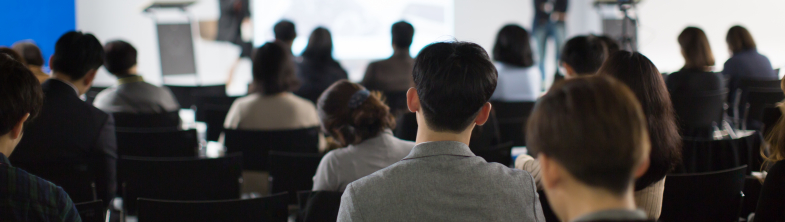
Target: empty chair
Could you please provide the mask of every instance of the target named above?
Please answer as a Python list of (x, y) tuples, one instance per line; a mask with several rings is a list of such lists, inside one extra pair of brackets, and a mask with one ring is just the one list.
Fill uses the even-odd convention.
[(662, 213), (660, 217), (660, 221), (738, 221), (739, 214), (743, 199), (743, 195), (742, 191), (744, 183), (744, 177), (747, 165), (715, 172), (692, 174), (672, 174), (667, 176), (663, 198)]
[(53, 183), (61, 187), (69, 195), (73, 202), (87, 202), (99, 200), (98, 193), (96, 186), (96, 172), (93, 171), (94, 168), (87, 164), (77, 163), (26, 163), (24, 164), (15, 162), (14, 165), (21, 168), (30, 173)]
[(489, 149), (480, 151), (473, 151), (475, 155), (479, 156), (483, 158), (488, 162), (494, 162), (502, 164), (506, 166), (510, 166), (512, 164), (513, 160), (511, 155), (511, 151), (513, 146), (513, 142), (511, 141), (506, 143), (497, 145)]
[(753, 129), (757, 130), (762, 128), (763, 112), (766, 107), (774, 107), (777, 103), (782, 101), (785, 97), (781, 89), (777, 88), (749, 88), (747, 91), (746, 103), (743, 118), (742, 129)]
[(239, 152), (243, 152), (243, 169), (247, 170), (262, 171), (267, 171), (268, 166), (267, 161), (269, 160), (268, 155), (270, 151), (296, 152), (303, 153), (318, 153), (318, 142), (319, 128), (309, 128), (293, 130), (258, 131), (254, 130), (238, 130), (228, 129), (224, 131), (225, 135), (224, 143), (227, 149), (227, 153)]
[(675, 112), (677, 117), (677, 121), (681, 126), (683, 136), (692, 137), (706, 137), (710, 136), (714, 126), (720, 126), (723, 116), (723, 106), (728, 92), (727, 89), (712, 92), (689, 94), (671, 94), (671, 98)]
[(756, 146), (760, 146), (760, 137), (758, 133), (752, 133), (736, 139), (725, 139), (715, 140), (713, 139), (683, 138), (682, 159), (682, 164), (677, 167), (675, 172), (682, 173), (701, 173), (717, 171), (741, 166), (746, 164), (760, 168), (760, 154), (754, 152), (759, 150)]
[(338, 214), (342, 195), (342, 192), (330, 191), (301, 191), (297, 193), (298, 197), (298, 204), (300, 211), (298, 218), (302, 222), (336, 222)]
[(226, 85), (200, 86), (180, 86), (166, 85), (172, 92), (176, 98), (178, 102), (182, 108), (190, 108), (195, 104), (196, 98), (205, 96), (209, 96), (226, 97)]
[(169, 222), (174, 221), (207, 222), (219, 221), (226, 222), (249, 222), (253, 221), (276, 222), (286, 222), (288, 215), (288, 194), (282, 193), (260, 198), (208, 201), (183, 201), (161, 200), (142, 198), (139, 199), (139, 207), (138, 222)]
[(526, 146), (525, 137), (525, 126), (529, 116), (536, 102), (503, 102), (493, 101), (492, 106), (498, 120), (500, 132), (501, 141), (513, 141), (515, 146)]
[(306, 190), (310, 190), (313, 186), (313, 178), (315, 174), (322, 157), (322, 155), (317, 153), (294, 153), (270, 151), (269, 156), (269, 167), (271, 186), (271, 193), (289, 192), (291, 203), (297, 203), (297, 191)]
[(132, 215), (136, 213), (136, 198), (146, 198), (168, 200), (219, 200), (236, 199), (240, 197), (240, 192), (242, 164), (242, 154), (230, 154), (224, 157), (211, 159), (185, 158), (159, 158), (125, 157), (120, 158), (118, 164), (118, 178), (123, 181), (122, 185), (124, 189), (123, 197), (125, 210)]
[(98, 201), (93, 201), (81, 203), (75, 203), (75, 206), (83, 222), (106, 222), (106, 213), (107, 209), (102, 200), (96, 200)]
[(122, 131), (119, 128), (116, 134), (117, 138), (118, 154), (122, 156), (153, 157), (197, 157), (199, 146), (196, 129), (183, 131), (175, 130), (165, 130), (161, 131), (153, 130), (147, 130), (138, 128), (134, 130)]
[[(748, 93), (751, 88), (764, 89), (780, 89), (781, 80), (769, 80), (747, 79), (740, 79), (738, 85), (738, 90), (734, 91), (735, 95), (730, 95), (728, 103), (733, 105), (732, 113), (727, 113), (738, 121), (743, 119), (745, 107), (747, 103)], [(741, 127), (739, 121), (737, 127)]]
[(159, 128), (176, 129), (180, 127), (181, 123), (178, 111), (173, 112), (150, 114), (122, 113), (112, 113), (115, 120), (115, 127), (121, 130), (128, 128)]
[(232, 104), (238, 97), (214, 96), (204, 96), (196, 98), (195, 102), (196, 110), (196, 121), (206, 122), (207, 127), (206, 140), (211, 141), (217, 141), (223, 129), (224, 121)]

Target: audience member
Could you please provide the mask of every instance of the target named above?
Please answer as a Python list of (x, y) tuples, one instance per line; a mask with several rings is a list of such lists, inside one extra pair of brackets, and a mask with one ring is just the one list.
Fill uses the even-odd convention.
[(633, 93), (622, 83), (608, 77), (600, 76), (591, 76), (572, 79), (553, 86), (535, 107), (527, 126), (527, 147), (540, 153), (538, 159), (541, 165), (544, 191), (555, 214), (563, 221), (650, 221), (645, 212), (636, 209), (633, 193), (634, 178), (643, 174), (648, 168), (649, 142), (645, 117)]
[(535, 67), (530, 42), (531, 42), (529, 33), (523, 28), (517, 25), (510, 24), (503, 27), (498, 33), (493, 51), (493, 58), (496, 62), (496, 67), (498, 71), (498, 84), (496, 90), (490, 100), (508, 102), (528, 102), (535, 101), (540, 95), (542, 88), (542, 75), (540, 69)]
[(311, 35), (307, 46), (302, 54), (302, 62), (299, 63), (297, 69), (297, 76), (302, 84), (295, 94), (316, 103), (320, 95), (332, 84), (339, 80), (347, 79), (348, 75), (338, 62), (334, 60), (332, 56), (333, 46), (331, 35), (329, 31), (323, 27), (319, 27), (314, 30)]
[(12, 49), (18, 53), (23, 57), (26, 62), (27, 66), (41, 83), (45, 81), (51, 77), (43, 71), (42, 68), (44, 64), (44, 60), (42, 54), (40, 50), (33, 42), (27, 41), (21, 41), (12, 45)]
[(606, 52), (608, 51), (604, 45), (603, 41), (594, 36), (578, 36), (569, 40), (564, 44), (560, 59), (561, 65), (565, 71), (565, 77), (566, 79), (587, 75), (591, 75), (595, 74), (607, 57)]
[(489, 163), (473, 154), (468, 146), (472, 129), (485, 123), (491, 111), (489, 100), (496, 87), (497, 73), (486, 52), (477, 44), (462, 42), (443, 42), (432, 44), (422, 49), (415, 62), (413, 75), (416, 87), (409, 90), (407, 96), (409, 110), (417, 113), (418, 127), (417, 143), (408, 156), (401, 161), (349, 184), (343, 195), (337, 221), (544, 221), (533, 179), (527, 172), (509, 168), (497, 163)]
[(110, 113), (161, 113), (178, 111), (180, 108), (176, 99), (169, 89), (162, 87), (158, 87), (148, 83), (137, 73), (137, 50), (130, 44), (121, 40), (108, 42), (104, 47), (105, 54), (104, 67), (112, 74), (118, 78), (117, 84), (100, 92), (95, 98), (94, 105), (105, 112)]
[(605, 35), (601, 35), (599, 36), (595, 36), (604, 44), (606, 51), (605, 56), (606, 54), (606, 61), (608, 57), (616, 52), (621, 50), (620, 46), (618, 42), (612, 38)]
[[(767, 174), (762, 187), (755, 213), (754, 222), (766, 222), (785, 221), (785, 193), (785, 160), (785, 131), (785, 118), (780, 118), (772, 130), (767, 136), (766, 140), (770, 147), (768, 156), (764, 155), (765, 162), (764, 167), (768, 166)], [(785, 111), (785, 104), (778, 105), (781, 111)], [(781, 88), (785, 91), (785, 82), (783, 80)]]
[(739, 86), (739, 82), (744, 79), (759, 80), (776, 80), (779, 78), (773, 69), (771, 64), (768, 58), (758, 53), (755, 42), (750, 33), (746, 28), (739, 26), (733, 26), (728, 32), (726, 38), (726, 42), (732, 55), (724, 64), (724, 67), (722, 72), (726, 80), (729, 80), (728, 85), (729, 91), (728, 100), (731, 104), (735, 101), (736, 91)]
[(18, 53), (14, 50), (10, 48), (4, 47), (0, 47), (0, 54), (4, 54), (6, 55), (15, 61), (16, 61), (24, 65), (26, 65), (26, 60)]
[(82, 221), (71, 199), (63, 189), (52, 183), (29, 173), (19, 168), (13, 167), (7, 158), (13, 151), (22, 138), (24, 126), (36, 117), (41, 110), (43, 102), (43, 95), (40, 84), (33, 74), (21, 63), (13, 60), (5, 54), (0, 53), (0, 102), (0, 125), (0, 185), (0, 221)]
[(332, 85), (322, 94), (317, 105), (323, 131), (329, 133), (342, 148), (330, 151), (323, 157), (315, 175), (313, 190), (344, 191), (349, 183), (382, 169), (399, 161), (408, 155), (414, 146), (413, 142), (401, 140), (393, 136), (392, 130), (395, 126), (395, 121), (388, 107), (382, 99), (381, 92), (370, 92), (360, 85), (345, 80), (341, 80)]
[(280, 43), (284, 43), (285, 47), (288, 51), (290, 55), (292, 54), (291, 50), (294, 40), (297, 36), (295, 25), (294, 23), (288, 20), (282, 20), (274, 25), (273, 30), (276, 41)]
[(404, 92), (410, 88), (413, 84), (412, 75), (412, 69), (414, 64), (414, 60), (410, 55), (410, 47), (412, 43), (414, 32), (414, 27), (406, 21), (400, 21), (392, 25), (392, 42), (393, 54), (390, 58), (370, 63), (367, 68), (361, 84), (371, 90), (377, 90), (385, 92)]
[(95, 174), (97, 195), (107, 206), (114, 197), (116, 188), (116, 170), (117, 150), (113, 117), (79, 99), (90, 88), (98, 70), (103, 63), (104, 52), (100, 42), (91, 34), (71, 31), (66, 33), (59, 38), (55, 45), (55, 51), (50, 61), (53, 77), (42, 84), (42, 89), (44, 93), (44, 102), (40, 117), (25, 130), (25, 134), (11, 159), (14, 164), (24, 169), (28, 166), (38, 166), (50, 163), (87, 163)]
[(690, 94), (698, 92), (715, 91), (723, 89), (725, 87), (722, 75), (711, 71), (715, 63), (711, 48), (705, 33), (701, 29), (694, 27), (688, 27), (682, 31), (678, 37), (678, 41), (681, 48), (681, 52), (685, 60), (685, 63), (682, 69), (669, 75), (666, 81), (666, 85), (671, 94)]

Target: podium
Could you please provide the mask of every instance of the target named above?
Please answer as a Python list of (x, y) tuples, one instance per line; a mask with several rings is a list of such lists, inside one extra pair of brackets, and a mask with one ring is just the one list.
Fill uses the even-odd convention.
[(195, 0), (159, 0), (150, 2), (144, 6), (143, 11), (153, 18), (157, 27), (157, 34), (161, 66), (162, 82), (166, 85), (165, 76), (193, 76), (197, 85), (200, 85), (198, 79), (196, 67), (193, 34), (192, 26), (193, 20), (186, 10), (187, 7), (195, 3)]

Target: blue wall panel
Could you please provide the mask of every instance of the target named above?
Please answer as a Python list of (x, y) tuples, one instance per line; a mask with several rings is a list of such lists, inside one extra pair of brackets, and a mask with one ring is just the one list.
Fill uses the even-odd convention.
[(36, 42), (43, 52), (45, 63), (48, 63), (49, 56), (53, 53), (55, 43), (62, 34), (76, 28), (75, 11), (75, 0), (0, 0), (0, 46), (10, 46), (17, 41), (27, 39), (31, 39)]

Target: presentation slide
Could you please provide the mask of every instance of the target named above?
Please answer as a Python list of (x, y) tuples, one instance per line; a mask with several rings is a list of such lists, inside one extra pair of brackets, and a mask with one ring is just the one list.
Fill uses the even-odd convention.
[(331, 31), (334, 47), (334, 57), (341, 60), (364, 59), (380, 59), (388, 57), (392, 54), (390, 29), (392, 24), (403, 19), (412, 24), (415, 28), (414, 40), (410, 51), (413, 57), (426, 45), (435, 41), (441, 41), (453, 39), (454, 31), (454, 0), (298, 0), (258, 0), (253, 2), (254, 45), (259, 46), (265, 42), (274, 40), (273, 25), (282, 19), (288, 19), (295, 23), (298, 36), (293, 45), (293, 53), (299, 56), (306, 46), (310, 32), (321, 25)]

